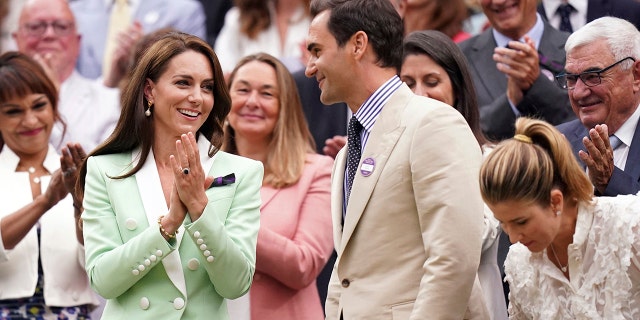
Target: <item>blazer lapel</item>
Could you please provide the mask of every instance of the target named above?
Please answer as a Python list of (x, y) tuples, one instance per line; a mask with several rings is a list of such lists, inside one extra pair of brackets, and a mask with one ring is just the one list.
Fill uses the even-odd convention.
[(262, 203), (260, 208), (261, 212), (271, 201), (275, 196), (282, 189), (271, 188), (273, 187), (267, 187), (263, 186), (261, 189), (261, 195)]
[[(164, 196), (153, 152), (151, 151), (148, 156), (145, 163), (136, 174), (135, 178), (149, 226), (154, 226), (157, 222), (158, 217), (163, 214), (169, 211), (164, 200)], [(179, 250), (175, 250), (164, 258), (162, 262), (169, 278), (180, 292), (187, 297), (186, 283), (180, 257)], [(198, 146), (201, 164), (204, 172), (211, 172), (213, 162), (215, 157), (213, 158), (208, 157), (208, 150), (210, 143), (205, 137), (199, 135)], [(184, 234), (184, 227), (182, 224), (176, 236), (176, 247), (180, 248), (181, 241)], [(141, 151), (138, 149), (132, 152), (132, 163), (138, 163)]]
[(636, 181), (638, 181), (640, 176), (640, 164), (638, 164), (640, 157), (640, 120), (636, 126), (636, 127), (627, 158), (625, 166), (625, 171)]
[[(154, 157), (153, 151), (151, 151), (148, 156), (145, 163), (136, 174), (136, 179), (144, 208), (150, 226), (157, 224), (157, 220), (160, 215), (169, 211), (164, 200), (164, 195)], [(161, 260), (169, 278), (180, 292), (187, 297), (186, 283), (180, 259), (179, 250), (175, 250)], [(184, 232), (184, 227), (181, 225), (176, 236), (176, 247), (179, 248)], [(136, 152), (132, 153), (132, 161), (136, 161), (139, 157), (140, 149)]]
[(507, 86), (506, 76), (498, 70), (492, 56), (496, 47), (496, 43), (492, 33), (492, 29), (489, 29), (478, 37), (473, 44), (472, 48), (473, 52), (469, 60), (472, 67), (476, 69), (476, 73), (480, 76), (481, 83), (476, 85), (483, 87), (485, 92), (493, 99), (499, 98), (492, 93), (500, 93), (501, 96), (506, 90), (506, 84)]
[[(341, 245), (343, 250), (352, 234), (369, 201), (372, 193), (378, 182), (381, 173), (384, 169), (388, 159), (392, 151), (405, 128), (400, 124), (400, 117), (404, 108), (413, 94), (406, 85), (402, 85), (391, 97), (383, 108), (373, 128), (367, 144), (362, 154), (359, 169), (355, 176), (345, 218), (343, 232), (343, 237)], [(363, 175), (360, 171), (363, 161), (371, 158), (374, 162), (373, 172), (368, 176)]]
[(347, 148), (343, 147), (338, 153), (335, 159), (331, 182), (331, 206), (334, 242), (334, 247), (336, 250), (341, 247), (340, 243), (342, 242), (343, 228), (343, 209), (344, 177), (346, 162), (346, 152)]

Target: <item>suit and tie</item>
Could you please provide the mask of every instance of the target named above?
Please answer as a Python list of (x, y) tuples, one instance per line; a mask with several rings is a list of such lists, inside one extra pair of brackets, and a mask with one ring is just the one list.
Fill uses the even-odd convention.
[[(615, 166), (608, 185), (603, 196), (614, 196), (628, 194), (636, 194), (640, 189), (640, 154), (640, 122), (636, 127), (629, 151), (624, 171)], [(561, 125), (556, 128), (563, 133), (570, 143), (576, 159), (584, 166), (578, 154), (579, 150), (586, 150), (582, 141), (583, 137), (588, 137), (588, 129), (578, 119)]]
[(480, 196), (477, 177), (482, 157), (479, 146), (461, 115), (451, 107), (435, 100), (415, 95), (405, 84), (401, 84), (384, 105), (372, 128), (362, 152), (360, 164), (364, 161), (374, 165), (367, 167), (362, 166), (356, 171), (345, 217), (343, 222), (344, 182), (347, 148), (343, 148), (337, 156), (333, 167), (331, 209), (333, 220), (334, 243), (338, 256), (331, 278), (326, 306), (326, 319), (436, 319), (487, 318), (487, 312), (476, 275), (481, 251), (483, 220), (483, 204)]
[(168, 211), (152, 151), (142, 168), (135, 175), (121, 179), (109, 178), (129, 171), (139, 158), (139, 151), (88, 157), (83, 217), (86, 258), (86, 267), (92, 289), (108, 300), (101, 319), (228, 319), (226, 299), (235, 299), (249, 290), (254, 275), (256, 256), (255, 248), (259, 225), (260, 189), (263, 174), (262, 163), (219, 151), (212, 159), (207, 156), (208, 141), (200, 138), (199, 147), (203, 169), (208, 175), (216, 177), (234, 173), (237, 180), (231, 184), (209, 188), (206, 192), (209, 201), (201, 217), (193, 223), (187, 216), (175, 239), (168, 241), (161, 235), (157, 221), (159, 216)]
[[(611, 16), (624, 19), (634, 24), (636, 28), (640, 28), (640, 2), (635, 0), (588, 0), (586, 15), (586, 23), (590, 22), (598, 18), (606, 16)], [(545, 1), (543, 1), (538, 6), (537, 10), (544, 19), (547, 20), (549, 16), (547, 14), (548, 9), (545, 6)], [(582, 26), (573, 26), (574, 31)], [(556, 14), (553, 12), (549, 12), (550, 15)]]
[[(90, 78), (98, 78), (102, 73), (102, 67), (106, 44), (112, 4), (104, 0), (83, 0), (79, 1), (70, 1), (70, 6), (76, 19), (78, 33), (83, 34), (77, 63), (77, 70), (84, 76)], [(148, 33), (166, 27), (171, 27), (183, 32), (192, 34), (206, 40), (206, 18), (201, 4), (195, 0), (139, 0), (133, 8), (131, 21), (139, 21), (142, 25), (143, 32)], [(131, 3), (136, 1), (128, 1)]]
[[(492, 57), (497, 44), (492, 33), (494, 29), (490, 28), (484, 32), (460, 44), (462, 50), (468, 60), (476, 90), (481, 120), (482, 129), (490, 139), (502, 140), (513, 136), (515, 128), (516, 115), (511, 107), (506, 94), (507, 84), (507, 76), (498, 70)], [(531, 87), (524, 95), (522, 100), (516, 107), (519, 111), (521, 116), (536, 117), (541, 118), (552, 124), (560, 124), (575, 118), (570, 106), (566, 90), (560, 88), (553, 82), (553, 76), (563, 70), (565, 59), (564, 45), (568, 34), (555, 29), (545, 21), (542, 35), (538, 48), (541, 58), (540, 74)]]

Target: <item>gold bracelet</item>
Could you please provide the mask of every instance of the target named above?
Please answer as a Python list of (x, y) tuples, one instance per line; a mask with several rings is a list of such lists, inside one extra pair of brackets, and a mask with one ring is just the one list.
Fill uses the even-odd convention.
[(169, 234), (163, 227), (161, 223), (161, 221), (164, 216), (165, 215), (161, 215), (158, 219), (158, 223), (161, 233), (165, 236), (169, 238), (175, 238), (178, 233), (178, 230), (176, 230), (174, 234)]

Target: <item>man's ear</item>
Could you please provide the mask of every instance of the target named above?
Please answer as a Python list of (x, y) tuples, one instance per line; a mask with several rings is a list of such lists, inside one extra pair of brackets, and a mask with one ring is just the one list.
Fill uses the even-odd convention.
[(640, 60), (634, 62), (631, 68), (634, 79), (633, 80), (633, 88), (634, 92), (636, 92), (640, 91)]
[(361, 60), (364, 55), (367, 49), (368, 45), (368, 38), (367, 34), (363, 31), (358, 31), (351, 37), (350, 42), (352, 43), (353, 47), (353, 53), (356, 59), (357, 60)]

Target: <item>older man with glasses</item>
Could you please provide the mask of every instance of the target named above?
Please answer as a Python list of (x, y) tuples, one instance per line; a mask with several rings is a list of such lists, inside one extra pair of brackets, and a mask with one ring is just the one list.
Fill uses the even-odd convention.
[(17, 44), (18, 50), (32, 57), (42, 65), (54, 82), (58, 85), (60, 92), (59, 110), (64, 121), (67, 125), (66, 130), (58, 122), (52, 131), (50, 143), (58, 149), (62, 148), (69, 142), (79, 142), (86, 151), (90, 150), (106, 139), (113, 130), (120, 114), (117, 91), (105, 87), (99, 82), (82, 77), (74, 68), (78, 58), (81, 38), (76, 29), (75, 19), (66, 0), (27, 0), (19, 16), (18, 28), (12, 35)]
[(596, 195), (615, 196), (621, 194), (636, 194), (640, 188), (640, 107), (640, 43), (640, 33), (633, 24), (625, 20), (611, 17), (603, 17), (590, 22), (572, 34), (566, 42), (565, 49), (567, 53), (565, 71), (555, 77), (559, 87), (567, 89), (571, 107), (579, 119), (557, 126), (570, 142), (577, 158), (583, 163), (594, 186)]

